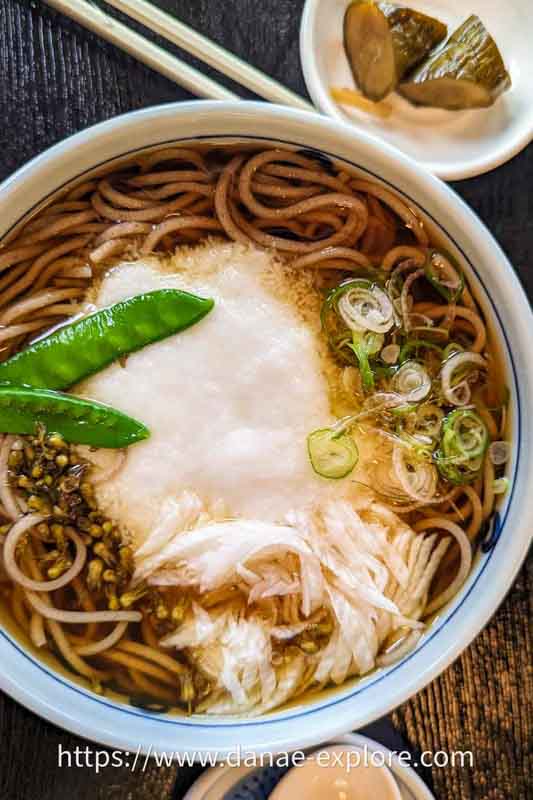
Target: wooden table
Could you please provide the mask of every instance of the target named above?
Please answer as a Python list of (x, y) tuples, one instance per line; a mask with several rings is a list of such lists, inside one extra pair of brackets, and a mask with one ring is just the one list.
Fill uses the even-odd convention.
[[(530, 633), (532, 572), (530, 559), (497, 615), (462, 657), (428, 688), (394, 712), (393, 722), (414, 749), (452, 751), (471, 748), (476, 756), (473, 770), (456, 765), (434, 770), (431, 776), (436, 796), (452, 800), (525, 798), (532, 796), (532, 767), (529, 750), (532, 739), (532, 670)], [(0, 0), (0, 179), (46, 148), (86, 126), (130, 110), (189, 97), (184, 91), (53, 12), (37, 0)], [(180, 798), (199, 770), (150, 767), (143, 775), (132, 774), (125, 768), (96, 771), (86, 768), (57, 768), (58, 745), (71, 749), (86, 743), (47, 724), (5, 696), (0, 696), (0, 799), (5, 800), (119, 799)], [(301, 94), (306, 94), (299, 65), (298, 32), (303, 0), (156, 0), (159, 6), (176, 12), (179, 17)], [(533, 150), (532, 146), (503, 167), (485, 176), (456, 184), (455, 188), (487, 224), (511, 258), (529, 294), (533, 297)]]

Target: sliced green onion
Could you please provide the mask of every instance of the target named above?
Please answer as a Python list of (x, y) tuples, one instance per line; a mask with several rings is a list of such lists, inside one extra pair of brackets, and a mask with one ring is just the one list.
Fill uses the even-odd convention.
[(438, 475), (434, 465), (429, 463), (413, 448), (403, 446), (398, 444), (394, 446), (392, 459), (395, 476), (406, 495), (414, 501), (428, 503), (434, 496), (436, 491)]
[(428, 436), (434, 439), (440, 437), (441, 428), (444, 417), (444, 413), (440, 407), (433, 403), (427, 403), (417, 407), (416, 418), (416, 431), (421, 434)]
[(507, 462), (510, 456), (511, 451), (510, 444), (505, 441), (493, 441), (489, 448), (489, 458), (494, 465), (499, 466)]
[(384, 347), (381, 351), (380, 356), (383, 362), (389, 365), (397, 364), (401, 351), (400, 346), (396, 344), (391, 343)]
[(454, 302), (458, 300), (462, 293), (464, 288), (464, 278), (460, 269), (457, 263), (450, 254), (437, 251), (438, 250), (429, 250), (424, 269), (424, 271), (427, 279), (436, 290), (449, 302)]
[(464, 351), (464, 347), (459, 343), (454, 340), (447, 345), (442, 352), (442, 362), (446, 361), (453, 355)]
[(416, 339), (405, 342), (401, 347), (399, 357), (399, 362), (402, 363), (407, 360), (409, 355), (414, 351), (416, 352), (421, 349), (428, 349), (437, 352), (444, 360), (442, 348), (429, 340), (421, 339)]
[(441, 451), (436, 451), (435, 456), (436, 464), (441, 476), (451, 483), (458, 485), (463, 485), (472, 482), (477, 476), (479, 471), (470, 470), (461, 464), (456, 464), (453, 459), (447, 459), (442, 455)]
[[(442, 367), (441, 374), (442, 390), (446, 401), (452, 405), (465, 405), (469, 403), (471, 394), (468, 379), (468, 374), (475, 368), (487, 369), (487, 362), (480, 354), (467, 351), (465, 352), (457, 352), (448, 358), (444, 363)], [(460, 381), (453, 383), (459, 373)]]
[(378, 364), (374, 363), (372, 366), (372, 370), (376, 379), (385, 378), (387, 379), (392, 377), (394, 373), (395, 367), (382, 364)]
[(394, 304), (400, 301), (400, 299), (404, 281), (404, 274), (396, 268), (390, 275), (390, 279), (386, 282), (385, 287), (389, 296)]
[[(410, 325), (409, 331), (412, 336), (416, 334), (418, 338), (422, 338), (437, 342), (444, 342), (449, 340), (449, 330), (443, 327), (428, 324), (424, 325)], [(424, 318), (423, 314), (417, 316)]]
[(401, 418), (406, 416), (412, 413), (416, 410), (416, 404), (407, 403), (394, 407), (390, 409), (390, 413), (397, 417)]
[(338, 297), (337, 304), (338, 312), (349, 329), (357, 331), (370, 331), (380, 334), (388, 332), (393, 326), (395, 321), (393, 305), (385, 291), (375, 284), (362, 280), (349, 287)]
[(501, 477), (493, 481), (493, 490), (494, 494), (499, 495), (505, 494), (508, 491), (510, 483), (509, 479), (506, 477)]
[(488, 444), (488, 434), (486, 426), (480, 416), (471, 409), (457, 409), (449, 414), (445, 419), (443, 425), (442, 447), (446, 455), (451, 454), (457, 455), (469, 460), (476, 458), (484, 454)]
[(426, 398), (431, 390), (431, 379), (423, 366), (415, 361), (405, 361), (395, 374), (392, 380), (392, 389), (405, 397), (407, 402), (418, 402)]
[(368, 391), (374, 387), (374, 373), (368, 359), (377, 354), (383, 346), (384, 334), (395, 322), (394, 310), (386, 292), (373, 282), (362, 277), (345, 281), (330, 292), (322, 305), (321, 314), (322, 329), (327, 336), (330, 346), (339, 358), (350, 364), (354, 363), (354, 354), (360, 370), (363, 387)]
[(330, 428), (314, 430), (307, 438), (308, 454), (314, 471), (322, 477), (332, 479), (339, 479), (348, 475), (354, 468), (358, 461), (359, 455), (357, 446), (351, 436), (342, 432), (337, 432)]
[(338, 303), (341, 297), (348, 291), (353, 288), (360, 288), (367, 289), (374, 284), (370, 281), (363, 278), (357, 278), (344, 281), (330, 291), (327, 295), (323, 303), (321, 311), (321, 320), (323, 329), (327, 331), (328, 325), (328, 315), (333, 311), (338, 317)]
[(347, 345), (356, 356), (360, 370), (363, 388), (368, 391), (373, 389), (375, 384), (373, 371), (368, 358), (377, 354), (382, 349), (384, 338), (383, 334), (374, 333), (370, 331), (360, 332), (353, 331), (352, 338), (352, 342)]
[(470, 482), (476, 478), (481, 468), (489, 440), (488, 431), (483, 421), (478, 414), (469, 409), (456, 409), (445, 418), (442, 427), (442, 435), (439, 450), (435, 457), (439, 470), (444, 477), (453, 483), (462, 484)]
[(408, 446), (413, 455), (418, 458), (426, 460), (431, 459), (433, 451), (434, 445), (431, 437), (419, 433), (413, 434), (403, 431), (399, 436), (399, 438), (404, 444)]
[(344, 293), (353, 287), (368, 287), (372, 283), (365, 279), (350, 279), (340, 284), (329, 292), (322, 305), (320, 316), (322, 329), (327, 337), (329, 345), (338, 358), (349, 364), (353, 364), (353, 356), (346, 347), (352, 342), (352, 333), (351, 329), (347, 327), (344, 321), (338, 312), (338, 302)]

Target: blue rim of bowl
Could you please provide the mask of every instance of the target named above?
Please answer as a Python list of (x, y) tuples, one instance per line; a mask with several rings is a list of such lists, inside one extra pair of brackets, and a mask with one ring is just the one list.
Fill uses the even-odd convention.
[[(431, 213), (423, 211), (438, 229), (457, 249), (475, 276), (481, 287), (497, 321), (511, 367), (516, 404), (517, 424), (516, 458), (511, 483), (511, 490), (505, 501), (505, 509), (499, 523), (499, 531), (496, 540), (472, 580), (471, 585), (458, 603), (439, 624), (435, 622), (435, 627), (427, 637), (423, 637), (418, 646), (404, 658), (386, 670), (381, 671), (376, 678), (356, 687), (349, 693), (291, 714), (278, 713), (266, 718), (252, 718), (243, 721), (204, 723), (193, 717), (189, 720), (135, 710), (122, 704), (105, 700), (65, 679), (36, 659), (1, 627), (0, 636), (34, 666), (61, 685), (100, 705), (127, 715), (184, 728), (205, 728), (214, 730), (275, 724), (308, 716), (345, 702), (373, 687), (405, 665), (428, 645), (452, 619), (462, 607), (476, 586), (497, 548), (502, 536), (513, 498), (520, 459), (522, 428), (520, 406), (520, 393), (515, 363), (505, 329), (496, 306), (479, 273), (462, 248)], [(419, 203), (407, 193), (399, 189), (391, 182), (369, 169), (349, 159), (322, 149), (302, 146), (299, 142), (271, 137), (240, 134), (216, 134), (167, 139), (150, 145), (132, 149), (98, 163), (78, 174), (56, 187), (31, 207), (4, 233), (4, 238), (36, 209), (58, 192), (87, 174), (110, 163), (118, 161), (141, 152), (183, 142), (202, 141), (214, 141), (219, 139), (246, 140), (285, 145), (301, 150), (320, 153), (337, 162), (341, 161), (385, 184), (400, 196), (407, 199), (418, 209)]]

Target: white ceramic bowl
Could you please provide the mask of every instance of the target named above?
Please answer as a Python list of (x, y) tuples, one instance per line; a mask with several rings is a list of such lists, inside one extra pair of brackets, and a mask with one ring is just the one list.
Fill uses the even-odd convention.
[(449, 188), (397, 151), (339, 123), (312, 114), (259, 103), (193, 102), (147, 109), (114, 119), (69, 138), (23, 167), (0, 187), (0, 238), (55, 191), (99, 165), (143, 148), (191, 140), (224, 142), (241, 139), (268, 144), (275, 142), (317, 149), (359, 169), (364, 174), (383, 182), (423, 209), (426, 222), (463, 263), (490, 325), (501, 343), (511, 395), (513, 456), (509, 467), (512, 486), (500, 510), (500, 537), (488, 553), (482, 553), (460, 594), (433, 625), (415, 651), (398, 664), (305, 703), (258, 719), (218, 719), (157, 715), (98, 696), (26, 651), (7, 631), (0, 630), (0, 686), (13, 697), (43, 717), (84, 737), (134, 752), (161, 750), (231, 752), (236, 746), (253, 751), (278, 751), (316, 744), (363, 725), (389, 712), (423, 687), (450, 664), (481, 630), (506, 594), (528, 549), (533, 511), (533, 495), (528, 484), (533, 470), (532, 425), (533, 368), (530, 359), (533, 322), (530, 308), (514, 272), (490, 233)]

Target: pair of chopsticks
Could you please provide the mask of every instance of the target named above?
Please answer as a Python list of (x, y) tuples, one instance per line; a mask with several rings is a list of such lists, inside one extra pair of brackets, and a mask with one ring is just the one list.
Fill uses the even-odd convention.
[[(108, 4), (227, 76), (267, 100), (306, 110), (313, 110), (311, 105), (301, 97), (170, 15), (145, 0), (105, 0)], [(239, 96), (131, 29), (86, 0), (45, 0), (46, 3), (178, 84), (197, 96), (220, 100), (240, 100)]]

